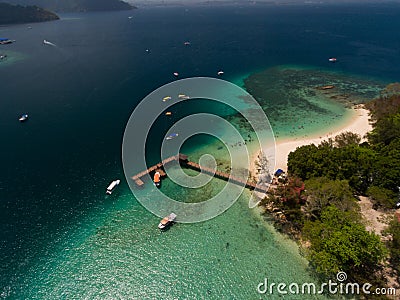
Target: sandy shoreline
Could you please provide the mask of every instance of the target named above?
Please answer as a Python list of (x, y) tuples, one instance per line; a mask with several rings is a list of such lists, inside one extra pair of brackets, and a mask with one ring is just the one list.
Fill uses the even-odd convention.
[[(314, 135), (305, 137), (286, 138), (278, 139), (276, 140), (275, 159), (275, 167), (273, 170), (281, 169), (287, 172), (287, 160), (289, 153), (296, 150), (296, 148), (306, 145), (313, 144), (318, 145), (320, 142), (329, 138), (333, 138), (341, 133), (349, 131), (360, 135), (364, 141), (365, 134), (372, 130), (372, 126), (369, 121), (369, 110), (365, 109), (362, 105), (360, 105), (352, 108), (351, 114), (347, 120), (341, 124), (333, 124), (332, 129), (326, 129), (325, 132), (315, 133)], [(252, 154), (250, 162), (250, 173), (256, 176), (260, 173), (257, 167), (258, 157), (260, 153), (259, 147)]]
[[(276, 140), (275, 159), (275, 168), (271, 169), (271, 165), (265, 170), (260, 167), (259, 160), (261, 149), (250, 151), (251, 155), (249, 171), (254, 176), (258, 183), (262, 185), (266, 183), (261, 177), (265, 177), (265, 174), (273, 172), (279, 168), (287, 172), (287, 161), (289, 153), (296, 150), (296, 148), (306, 145), (313, 144), (318, 145), (320, 142), (329, 138), (333, 138), (341, 133), (350, 131), (350, 132), (359, 134), (362, 138), (362, 142), (366, 134), (367, 133), (372, 130), (372, 126), (369, 121), (369, 110), (365, 109), (362, 105), (352, 108), (352, 114), (346, 121), (341, 124), (333, 124), (333, 128), (328, 129), (324, 132), (317, 133), (313, 136), (304, 138), (302, 137), (298, 137), (291, 139)], [(255, 192), (256, 197), (249, 202), (249, 207), (254, 207), (261, 199), (265, 197), (265, 194), (259, 192)]]
[[(353, 110), (353, 114), (346, 123), (341, 126), (335, 126), (336, 128), (325, 133), (319, 133), (312, 137), (303, 138), (299, 137), (292, 139), (287, 139), (277, 140), (276, 144), (276, 148), (275, 157), (276, 161), (275, 170), (279, 168), (287, 172), (287, 162), (288, 154), (293, 151), (298, 147), (305, 145), (314, 144), (318, 145), (321, 141), (326, 140), (329, 138), (332, 138), (344, 132), (348, 131), (359, 134), (363, 138), (366, 134), (366, 133), (372, 130), (372, 127), (369, 121), (369, 111), (361, 106), (359, 106), (352, 109)], [(257, 154), (254, 156), (257, 157)]]

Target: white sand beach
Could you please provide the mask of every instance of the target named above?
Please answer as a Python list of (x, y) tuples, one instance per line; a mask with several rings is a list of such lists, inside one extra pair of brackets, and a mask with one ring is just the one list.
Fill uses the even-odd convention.
[(348, 131), (359, 134), (363, 138), (366, 134), (366, 133), (372, 130), (372, 127), (369, 121), (369, 111), (361, 106), (356, 106), (358, 107), (353, 108), (353, 116), (350, 117), (348, 122), (332, 130), (324, 134), (317, 134), (316, 136), (304, 138), (299, 137), (294, 139), (277, 140), (276, 147), (276, 151), (275, 155), (276, 163), (275, 169), (279, 168), (287, 172), (287, 162), (288, 154), (293, 151), (297, 148), (304, 145), (314, 144), (318, 145), (321, 141), (326, 140), (329, 138), (332, 138), (344, 132)]

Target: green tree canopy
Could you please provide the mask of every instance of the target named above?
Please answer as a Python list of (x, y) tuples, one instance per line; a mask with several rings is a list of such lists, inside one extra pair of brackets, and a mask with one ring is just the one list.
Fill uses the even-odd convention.
[(379, 237), (373, 233), (369, 233), (361, 223), (354, 217), (354, 213), (350, 212), (344, 212), (333, 206), (329, 206), (322, 211), (321, 220), (313, 221), (307, 221), (304, 226), (303, 232), (305, 237), (309, 239), (311, 243), (309, 259), (318, 272), (327, 275), (333, 275), (340, 271), (344, 271), (349, 274), (358, 273), (362, 270), (374, 270), (379, 262), (385, 258), (387, 252)]
[[(395, 270), (399, 273), (400, 271), (400, 224), (399, 220), (396, 218), (391, 221), (391, 222), (387, 230), (386, 229), (386, 233), (391, 235), (391, 239), (388, 243), (388, 246), (390, 254), (390, 260), (391, 264)], [(396, 280), (400, 283), (400, 277)]]
[(340, 210), (344, 212), (348, 211), (352, 211), (356, 214), (359, 210), (359, 207), (356, 202), (354, 196), (347, 180), (331, 180), (325, 177), (317, 177), (309, 180), (305, 182), (307, 188), (306, 192), (307, 198), (306, 204), (304, 206), (304, 211), (309, 218), (314, 219), (319, 219), (324, 208), (331, 205), (336, 206)]
[(376, 145), (381, 143), (387, 146), (392, 141), (400, 136), (400, 113), (395, 114), (391, 114), (377, 120), (375, 124), (374, 129), (367, 135), (369, 142)]
[(355, 146), (359, 144), (361, 140), (361, 136), (358, 134), (351, 132), (347, 131), (335, 136), (334, 141), (334, 145), (339, 148), (341, 148), (350, 145), (355, 145)]
[(374, 150), (356, 145), (347, 145), (340, 148), (336, 147), (328, 143), (324, 143), (318, 146), (312, 145), (303, 146), (296, 149), (296, 151), (290, 153), (288, 157), (288, 169), (290, 173), (306, 180), (317, 177), (325, 177), (332, 180), (348, 180), (351, 188), (363, 194), (370, 184), (376, 159), (376, 154)]

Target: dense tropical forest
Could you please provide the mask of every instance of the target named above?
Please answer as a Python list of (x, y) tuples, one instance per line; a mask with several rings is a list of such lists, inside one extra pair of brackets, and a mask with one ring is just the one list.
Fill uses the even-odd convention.
[(0, 3), (0, 25), (9, 24), (24, 23), (39, 22), (50, 21), (60, 19), (57, 15), (51, 12), (36, 6), (29, 6), (13, 5), (5, 3)]
[[(335, 138), (324, 141), (320, 144), (303, 146), (290, 153), (288, 159), (288, 180), (283, 184), (278, 185), (260, 204), (266, 207), (271, 204), (282, 212), (281, 216), (285, 221), (282, 226), (290, 227), (288, 231), (300, 241), (314, 271), (325, 278), (333, 278), (338, 271), (344, 271), (353, 282), (369, 282), (376, 286), (387, 286), (386, 277), (396, 278), (399, 284), (400, 260), (400, 223), (395, 214), (396, 205), (399, 200), (400, 168), (400, 84), (396, 83), (388, 86), (383, 90), (380, 97), (365, 104), (366, 108), (370, 110), (370, 118), (374, 128), (367, 136), (367, 142), (360, 143), (361, 137), (351, 132), (343, 133)], [(359, 196), (368, 196), (373, 203), (373, 208), (390, 212), (392, 217), (382, 237), (366, 230), (365, 221), (360, 213)]]

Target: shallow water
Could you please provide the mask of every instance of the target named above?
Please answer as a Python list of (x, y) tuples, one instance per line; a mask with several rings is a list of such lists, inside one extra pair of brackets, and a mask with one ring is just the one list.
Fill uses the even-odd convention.
[[(380, 91), (385, 87), (384, 82), (345, 74), (327, 69), (325, 70), (319, 68), (292, 66), (278, 66), (250, 76), (245, 80), (245, 87), (257, 100), (267, 113), (276, 137), (281, 138), (306, 137), (317, 133), (326, 134), (338, 124), (345, 123), (352, 115), (349, 109), (352, 105), (364, 103), (379, 96)], [(322, 89), (327, 86), (334, 86), (330, 89)]]
[[(60, 298), (73, 299), (84, 296), (90, 298), (131, 298), (135, 299), (174, 298), (240, 299), (257, 297), (257, 286), (266, 277), (272, 280), (303, 282), (314, 281), (306, 273), (307, 263), (296, 252), (295, 244), (276, 234), (273, 229), (262, 222), (246, 206), (247, 193), (229, 210), (213, 220), (196, 224), (175, 224), (167, 232), (160, 232), (156, 227), (159, 219), (149, 214), (138, 203), (132, 203), (130, 194), (127, 190), (125, 195), (119, 195), (118, 202), (102, 221), (102, 225), (79, 243), (58, 249), (57, 255), (52, 254), (33, 268), (33, 273), (24, 280), (23, 287), (18, 294), (23, 297), (37, 299)], [(215, 180), (214, 185), (219, 185), (223, 183)], [(76, 232), (74, 236), (78, 237), (81, 233)]]

